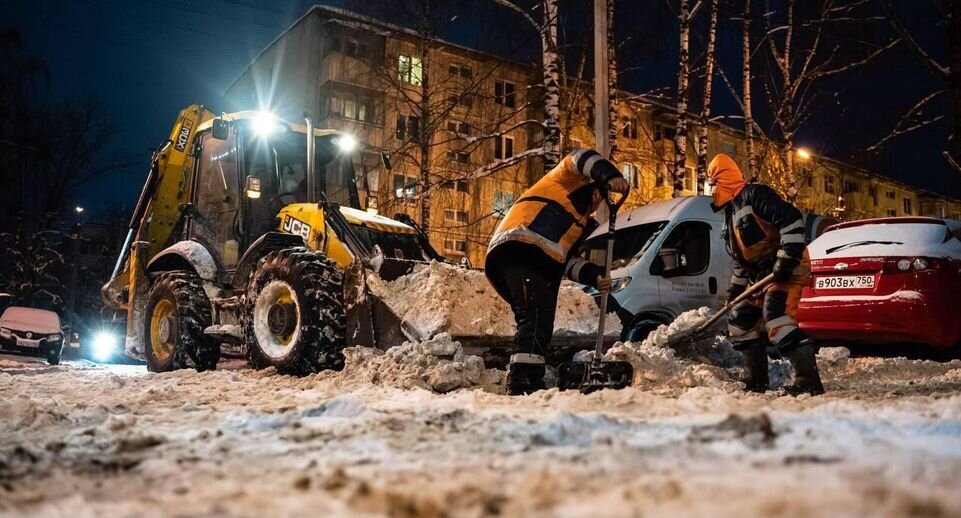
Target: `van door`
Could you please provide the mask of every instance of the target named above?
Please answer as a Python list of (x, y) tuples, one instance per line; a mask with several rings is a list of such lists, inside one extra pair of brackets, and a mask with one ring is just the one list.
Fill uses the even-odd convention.
[(720, 282), (714, 269), (710, 268), (712, 261), (716, 261), (711, 252), (717, 248), (713, 236), (715, 232), (710, 223), (703, 221), (692, 220), (680, 222), (672, 229), (658, 251), (651, 268), (651, 274), (658, 278), (660, 296), (662, 305), (677, 315), (686, 311), (704, 306), (716, 307), (721, 295)]

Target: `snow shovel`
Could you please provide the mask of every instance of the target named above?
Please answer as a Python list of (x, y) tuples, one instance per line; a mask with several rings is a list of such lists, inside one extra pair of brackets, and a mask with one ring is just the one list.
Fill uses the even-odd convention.
[[(633, 366), (627, 361), (603, 361), (604, 349), (603, 343), (609, 293), (605, 290), (601, 295), (599, 305), (600, 313), (594, 354), (590, 361), (574, 361), (558, 366), (558, 388), (562, 390), (577, 389), (586, 394), (603, 389), (622, 389), (632, 384), (634, 371)], [(604, 278), (609, 277), (611, 272), (616, 218), (616, 213), (628, 196), (623, 194), (617, 202), (612, 202), (608, 192), (603, 192), (609, 211), (609, 223)]]
[(706, 321), (699, 325), (691, 331), (686, 333), (680, 333), (670, 338), (667, 345), (675, 350), (679, 349), (676, 345), (692, 343), (706, 337), (706, 331), (722, 317), (741, 302), (753, 296), (769, 284), (774, 281), (774, 274), (772, 273), (758, 281), (748, 288), (740, 295), (736, 297), (725, 305)]

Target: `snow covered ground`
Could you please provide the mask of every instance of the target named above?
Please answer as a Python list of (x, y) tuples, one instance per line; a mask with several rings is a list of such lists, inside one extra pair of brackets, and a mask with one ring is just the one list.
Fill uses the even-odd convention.
[(829, 394), (815, 399), (741, 393), (732, 369), (695, 364), (651, 343), (618, 345), (640, 367), (638, 387), (589, 395), (551, 390), (526, 397), (502, 396), (503, 372), (485, 370), (444, 334), (425, 344), (408, 344), (385, 353), (364, 349), (350, 349), (347, 369), (297, 379), (229, 364), (215, 372), (150, 374), (137, 367), (104, 367), (80, 361), (52, 368), (30, 359), (0, 358), (0, 514), (58, 516), (246, 515), (531, 516), (957, 516), (961, 515), (961, 364), (892, 359), (850, 358), (842, 348), (822, 349), (820, 360)]

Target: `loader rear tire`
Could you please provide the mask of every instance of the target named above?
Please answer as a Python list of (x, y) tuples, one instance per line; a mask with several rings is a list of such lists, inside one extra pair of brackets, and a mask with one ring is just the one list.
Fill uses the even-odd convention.
[(305, 375), (327, 369), (341, 370), (344, 364), (343, 349), (346, 343), (346, 313), (342, 291), (343, 275), (334, 262), (322, 254), (302, 247), (295, 247), (268, 253), (260, 262), (248, 281), (244, 297), (241, 318), (248, 358), (253, 367), (260, 369), (272, 366), (281, 374)]
[(144, 310), (144, 339), (148, 370), (152, 372), (163, 372), (194, 367), (199, 372), (215, 369), (220, 356), (220, 345), (216, 340), (203, 334), (204, 329), (211, 325), (211, 314), (210, 303), (200, 278), (194, 272), (172, 271), (161, 274), (151, 287)]

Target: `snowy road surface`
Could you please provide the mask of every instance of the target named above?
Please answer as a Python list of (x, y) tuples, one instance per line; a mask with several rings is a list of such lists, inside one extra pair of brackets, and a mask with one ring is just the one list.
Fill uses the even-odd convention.
[[(961, 364), (849, 358), (833, 349), (820, 357), (830, 395), (810, 399), (743, 394), (728, 379), (686, 375), (660, 380), (656, 371), (647, 372), (645, 388), (583, 395), (552, 390), (517, 399), (498, 394), (503, 375), (444, 359), (425, 362), (408, 352), (391, 356), (357, 352), (344, 372), (296, 378), (247, 369), (149, 374), (141, 367), (103, 367), (79, 361), (53, 368), (27, 358), (0, 357), (0, 515), (84, 516), (232, 515), (545, 516), (961, 516)], [(398, 369), (391, 360), (420, 362), (419, 371)], [(468, 380), (472, 388), (454, 390), (448, 375)], [(439, 342), (429, 352), (443, 358), (452, 357)], [(426, 389), (440, 386), (452, 391), (441, 395)]]

